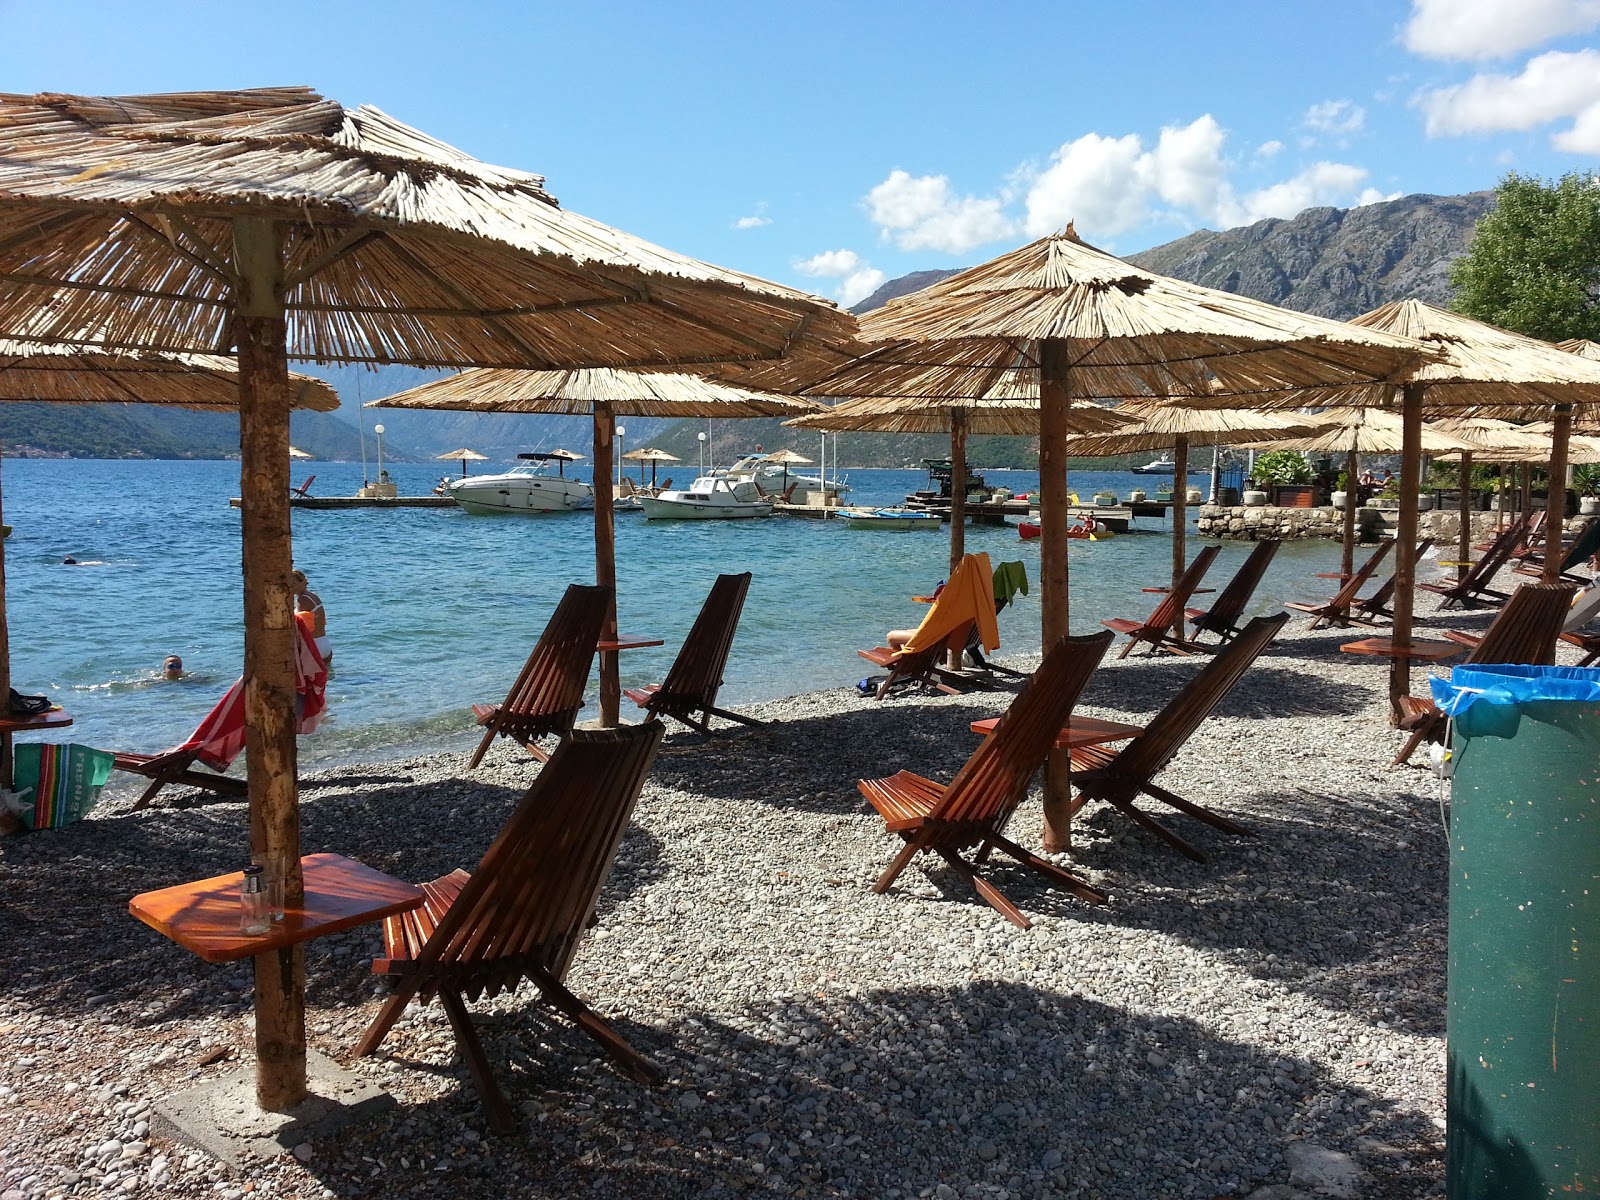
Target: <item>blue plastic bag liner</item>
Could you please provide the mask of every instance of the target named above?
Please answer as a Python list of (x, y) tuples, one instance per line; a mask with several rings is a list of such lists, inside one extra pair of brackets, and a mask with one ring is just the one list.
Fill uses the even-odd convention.
[(1567, 701), (1600, 704), (1600, 668), (1512, 665), (1457, 666), (1449, 679), (1436, 676), (1429, 678), (1434, 700), (1441, 712), (1455, 720), (1457, 732), (1466, 737), (1485, 736), (1514, 737), (1523, 705), (1540, 701)]

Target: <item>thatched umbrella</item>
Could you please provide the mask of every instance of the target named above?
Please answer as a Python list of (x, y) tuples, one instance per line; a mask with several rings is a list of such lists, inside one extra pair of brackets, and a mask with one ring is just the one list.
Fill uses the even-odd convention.
[[(1470, 560), (1471, 542), (1470, 516), (1472, 467), (1475, 454), (1480, 453), (1499, 464), (1497, 528), (1504, 522), (1506, 487), (1505, 465), (1518, 461), (1517, 454), (1533, 450), (1548, 451), (1549, 438), (1527, 432), (1526, 428), (1498, 418), (1456, 414), (1430, 420), (1433, 431), (1472, 442), (1478, 449), (1439, 456), (1442, 461), (1458, 460), (1458, 562), (1465, 564)], [(1531, 479), (1531, 465), (1527, 470)]]
[[(303, 87), (134, 97), (0, 96), (0, 334), (140, 350), (213, 351), (236, 347), (240, 364), (246, 709), (252, 846), (290, 860), (287, 901), (301, 902), (296, 784), (286, 367), (288, 353), (324, 361), (393, 362), (424, 366), (635, 366), (778, 358), (811, 340), (849, 339), (851, 319), (816, 298), (672, 253), (561, 208), (534, 174), (484, 164), (375, 110), (344, 108)], [(256, 958), (258, 1098), (266, 1108), (284, 1109), (304, 1099), (303, 954), (299, 948)]]
[[(767, 417), (814, 411), (817, 404), (792, 397), (768, 394), (690, 374), (599, 369), (542, 372), (484, 369), (471, 370), (369, 403), (368, 407), (456, 410), (483, 413), (530, 413), (593, 416), (596, 576), (599, 583), (612, 589), (613, 599), (602, 631), (602, 640), (615, 641), (617, 631), (615, 596), (615, 534), (613, 522), (612, 458), (616, 416), (683, 417)], [(620, 723), (620, 675), (616, 650), (600, 654), (600, 722), (606, 727)], [(570, 451), (554, 451), (556, 456), (571, 455)]]
[(1187, 566), (1186, 543), (1188, 454), (1191, 446), (1241, 445), (1308, 432), (1309, 421), (1253, 410), (1188, 408), (1173, 404), (1129, 404), (1113, 411), (1139, 422), (1126, 430), (1103, 435), (1069, 438), (1066, 453), (1074, 457), (1103, 457), (1148, 451), (1172, 451), (1174, 458), (1172, 582), (1175, 586)]
[(643, 465), (646, 461), (651, 464), (651, 488), (656, 487), (657, 467), (659, 463), (682, 461), (679, 457), (654, 447), (648, 447), (623, 454), (622, 458), (627, 461), (637, 461), (640, 465), (640, 483), (643, 484)]
[(462, 448), (435, 456), (435, 461), (460, 459), (463, 478), (467, 478), (469, 461), (487, 461), (488, 457), (469, 448)]
[[(1065, 419), (1074, 397), (1113, 400), (1269, 392), (1298, 386), (1363, 385), (1379, 382), (1426, 356), (1427, 350), (1406, 339), (1287, 311), (1258, 301), (1165, 277), (1125, 263), (1080, 241), (1071, 228), (966, 270), (866, 315), (861, 322), (862, 341), (882, 344), (868, 354), (805, 381), (806, 395), (913, 398), (934, 404), (1020, 393), (1029, 384), (1040, 399), (1042, 641), (1047, 650), (1069, 631)], [(1046, 789), (1046, 847), (1063, 850), (1068, 845), (1070, 800), (1065, 754), (1053, 754)]]
[(779, 464), (783, 466), (783, 490), (786, 494), (788, 490), (787, 477), (787, 470), (790, 465), (809, 465), (815, 461), (786, 448), (781, 450), (769, 453), (764, 456), (764, 462)]
[[(0, 339), (0, 402), (103, 403), (136, 403), (182, 407), (200, 411), (237, 412), (239, 407), (238, 366), (234, 359), (211, 355), (141, 352), (115, 353), (47, 343)], [(289, 377), (293, 408), (331, 413), (339, 407), (338, 397), (330, 385), (309, 376), (293, 374)], [(4, 541), (0, 538), (0, 695), (10, 695), (9, 634), (5, 601)], [(12, 786), (11, 735), (0, 733), (0, 786)]]

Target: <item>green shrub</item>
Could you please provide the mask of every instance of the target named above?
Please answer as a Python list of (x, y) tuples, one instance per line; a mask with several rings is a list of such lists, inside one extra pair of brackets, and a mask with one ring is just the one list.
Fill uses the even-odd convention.
[(1303, 455), (1296, 451), (1280, 450), (1262, 454), (1256, 458), (1252, 476), (1260, 484), (1301, 484), (1311, 482), (1312, 472)]

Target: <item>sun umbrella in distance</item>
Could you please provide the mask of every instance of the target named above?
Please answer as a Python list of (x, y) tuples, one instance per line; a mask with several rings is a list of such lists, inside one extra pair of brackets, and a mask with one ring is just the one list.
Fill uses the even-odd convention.
[[(1372, 387), (1427, 356), (1428, 350), (1409, 339), (1310, 316), (1159, 275), (1123, 262), (1082, 242), (1070, 228), (957, 274), (862, 317), (861, 340), (875, 348), (802, 384), (803, 395), (916, 398), (934, 404), (1016, 393), (1021, 379), (1039, 398), (1042, 635), (1046, 651), (1069, 631), (1065, 418), (1074, 398), (1109, 400), (1258, 393), (1299, 386)], [(1047, 772), (1045, 846), (1065, 850), (1069, 839), (1070, 805), (1065, 754), (1056, 753)]]
[(469, 448), (461, 448), (456, 450), (435, 456), (435, 460), (460, 460), (464, 479), (468, 473), (468, 462), (473, 461), (487, 461), (488, 457)]
[(651, 488), (656, 487), (657, 465), (663, 462), (675, 462), (682, 461), (679, 457), (654, 447), (648, 447), (622, 454), (624, 461), (636, 461), (640, 464), (640, 482), (643, 483), (643, 465), (646, 461), (651, 464)]
[[(370, 407), (593, 416), (596, 581), (613, 589), (613, 602), (604, 627), (603, 640), (614, 641), (617, 633), (612, 461), (616, 417), (778, 416), (817, 410), (815, 402), (767, 393), (690, 374), (670, 372), (638, 372), (601, 368), (564, 371), (471, 370), (369, 403)], [(600, 722), (606, 727), (620, 722), (620, 673), (615, 650), (600, 654)], [(575, 460), (583, 456), (557, 449), (551, 454)]]
[[(147, 96), (0, 95), (0, 335), (138, 349), (210, 352), (234, 348), (240, 360), (242, 548), (251, 838), (254, 848), (283, 854), (292, 865), (286, 889), (291, 904), (302, 899), (296, 782), (286, 357), (435, 366), (500, 365), (540, 369), (776, 358), (853, 334), (853, 320), (825, 301), (679, 255), (562, 208), (536, 174), (485, 164), (372, 108), (347, 109), (304, 87)], [(257, 957), (258, 1100), (267, 1108), (286, 1109), (304, 1098), (303, 953), (297, 949)]]

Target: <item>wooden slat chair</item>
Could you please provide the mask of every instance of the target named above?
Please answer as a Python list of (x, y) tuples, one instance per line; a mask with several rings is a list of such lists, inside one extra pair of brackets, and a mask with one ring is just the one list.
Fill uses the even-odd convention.
[(1209, 609), (1187, 609), (1186, 614), (1194, 626), (1195, 636), (1204, 631), (1216, 634), (1221, 642), (1228, 642), (1239, 632), (1244, 613), (1281, 544), (1279, 539), (1264, 539), (1257, 543)]
[[(1390, 607), (1397, 580), (1397, 573), (1391, 573), (1371, 596), (1357, 599), (1348, 616), (1349, 621), (1375, 627), (1382, 618), (1392, 619), (1393, 613)], [(1413, 564), (1419, 563), (1435, 543), (1433, 538), (1425, 538), (1417, 545)]]
[[(1580, 529), (1569, 544), (1560, 564), (1559, 573), (1561, 578), (1574, 582), (1587, 583), (1589, 579), (1573, 574), (1600, 551), (1600, 518), (1593, 518)], [(1519, 565), (1514, 569), (1520, 574), (1531, 576), (1542, 575), (1543, 554), (1527, 556), (1528, 565)]]
[(978, 623), (969, 620), (960, 626), (950, 636), (932, 645), (916, 651), (883, 647), (856, 651), (860, 657), (889, 672), (877, 689), (875, 699), (882, 700), (895, 686), (915, 684), (932, 688), (949, 695), (960, 694), (961, 689), (944, 681), (949, 675), (944, 664), (950, 653), (958, 648), (965, 648), (975, 633)]
[(427, 898), (422, 908), (384, 921), (385, 953), (373, 961), (373, 973), (394, 977), (395, 986), (355, 1049), (357, 1057), (375, 1052), (411, 1000), (440, 999), (480, 1098), (502, 1133), (513, 1127), (512, 1109), (497, 1084), (466, 1007), (466, 1001), (513, 991), (526, 978), (552, 1007), (568, 1016), (632, 1078), (643, 1083), (659, 1083), (665, 1075), (568, 989), (563, 982), (582, 935), (592, 925), (598, 899), (664, 731), (657, 722), (615, 730), (577, 731), (563, 740), (472, 874), (459, 870), (422, 886)]
[(1476, 562), (1457, 579), (1435, 583), (1419, 583), (1417, 588), (1443, 596), (1440, 608), (1448, 608), (1458, 604), (1499, 603), (1508, 599), (1508, 594), (1489, 587), (1496, 575), (1507, 562), (1523, 533), (1525, 526), (1513, 525), (1502, 532)]
[(1204, 648), (1182, 636), (1187, 604), (1221, 548), (1213, 544), (1203, 548), (1194, 558), (1173, 587), (1169, 589), (1149, 618), (1142, 622), (1123, 618), (1105, 619), (1100, 623), (1115, 632), (1129, 635), (1117, 659), (1125, 658), (1135, 645), (1141, 642), (1149, 642), (1151, 655), (1161, 648), (1172, 653), (1188, 655)]
[(179, 746), (160, 753), (116, 752), (113, 762), (114, 769), (148, 778), (152, 782), (131, 806), (135, 810), (145, 808), (163, 788), (173, 784), (191, 787), (229, 798), (244, 798), (248, 793), (247, 780), (200, 769), (198, 748)]
[[(1520, 560), (1535, 552), (1545, 541), (1545, 526), (1548, 515), (1547, 510), (1537, 510), (1520, 518), (1507, 528), (1516, 529), (1516, 536), (1513, 540), (1508, 556)], [(1478, 549), (1487, 550), (1493, 545), (1492, 541)]]
[(758, 720), (716, 706), (716, 700), (752, 576), (747, 572), (735, 575), (718, 576), (662, 684), (626, 690), (623, 694), (648, 712), (649, 722), (666, 715), (709, 736), (713, 732), (709, 724), (713, 715), (751, 726), (762, 725)]
[[(1498, 664), (1553, 665), (1555, 645), (1577, 589), (1574, 585), (1528, 583), (1519, 587), (1481, 637), (1448, 630), (1444, 637), (1472, 648), (1463, 665)], [(1412, 734), (1390, 765), (1404, 764), (1424, 741), (1443, 742), (1446, 720), (1429, 697), (1403, 696), (1399, 701), (1401, 716), (1399, 728)]]
[(1560, 640), (1577, 648), (1585, 655), (1576, 665), (1586, 667), (1596, 664), (1600, 659), (1600, 634), (1575, 631), (1560, 634)]
[(511, 737), (542, 762), (550, 756), (535, 743), (545, 735), (563, 736), (570, 732), (583, 702), (584, 691), (607, 610), (611, 591), (607, 586), (570, 585), (502, 704), (474, 704), (471, 711), (485, 732), (468, 765), (469, 771), (477, 766), (496, 737)]
[(1254, 836), (1252, 831), (1151, 782), (1172, 760), (1288, 621), (1288, 613), (1254, 618), (1161, 711), (1142, 732), (1118, 752), (1097, 745), (1072, 749), (1073, 784), (1079, 790), (1073, 806), (1074, 813), (1092, 799), (1104, 800), (1144, 828), (1197, 862), (1206, 858), (1194, 845), (1136, 807), (1135, 800), (1142, 793), (1218, 829), (1235, 835)]
[(1380, 543), (1375, 551), (1324, 605), (1290, 601), (1285, 603), (1284, 608), (1312, 615), (1314, 619), (1308, 629), (1318, 629), (1324, 622), (1345, 626), (1349, 624), (1351, 611), (1357, 602), (1358, 595), (1395, 544), (1391, 538)]
[(879, 701), (896, 685), (913, 683), (934, 687), (947, 694), (956, 694), (970, 682), (943, 666), (948, 655), (963, 651), (975, 637), (990, 651), (999, 647), (993, 591), (993, 576), (986, 553), (966, 554), (944, 588), (935, 599), (911, 638), (901, 647), (885, 646), (856, 651), (860, 657), (890, 672), (875, 693)]
[(920, 851), (929, 850), (939, 855), (992, 906), (1014, 924), (1027, 930), (1032, 922), (960, 853), (975, 846), (981, 860), (994, 847), (1071, 893), (1094, 903), (1104, 903), (1107, 897), (1077, 877), (1005, 838), (1003, 831), (1013, 811), (1025, 799), (1029, 783), (1044, 762), (1082, 690), (1114, 637), (1110, 632), (1060, 639), (1016, 697), (992, 734), (984, 740), (947, 787), (906, 770), (887, 778), (859, 781), (860, 791), (884, 819), (886, 831), (899, 835), (906, 843), (871, 889), (883, 894)]

